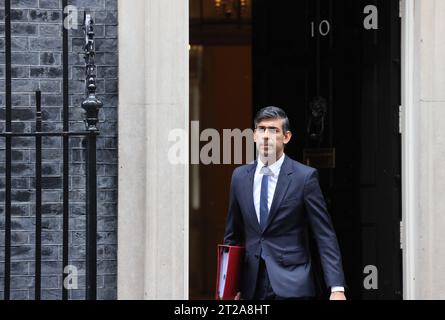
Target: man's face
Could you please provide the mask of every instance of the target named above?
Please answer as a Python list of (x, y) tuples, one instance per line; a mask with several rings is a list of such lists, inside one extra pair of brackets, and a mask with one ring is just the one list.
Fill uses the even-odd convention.
[(286, 132), (283, 132), (283, 119), (265, 119), (258, 123), (255, 130), (254, 135), (254, 140), (256, 144), (258, 152), (263, 159), (267, 159), (271, 163), (275, 162), (276, 160), (280, 158), (284, 151), (284, 147), (290, 140), (292, 135), (290, 131)]

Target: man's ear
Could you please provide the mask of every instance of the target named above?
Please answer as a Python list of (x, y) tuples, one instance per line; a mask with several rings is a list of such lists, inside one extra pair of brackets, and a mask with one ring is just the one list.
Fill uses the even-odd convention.
[(292, 135), (291, 131), (287, 131), (285, 135), (284, 144), (288, 144), (290, 141), (292, 137)]

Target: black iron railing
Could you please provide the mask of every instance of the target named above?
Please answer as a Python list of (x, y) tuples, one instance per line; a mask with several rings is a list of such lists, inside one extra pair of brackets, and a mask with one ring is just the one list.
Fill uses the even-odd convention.
[[(58, 137), (62, 138), (63, 158), (63, 201), (63, 214), (62, 267), (60, 271), (63, 280), (65, 276), (65, 268), (69, 262), (69, 148), (70, 136), (84, 137), (87, 141), (86, 176), (86, 214), (87, 218), (86, 265), (86, 299), (92, 300), (96, 299), (97, 252), (96, 236), (97, 232), (97, 204), (96, 149), (96, 140), (99, 133), (97, 126), (99, 110), (102, 106), (102, 102), (96, 98), (96, 73), (94, 35), (94, 22), (90, 15), (85, 14), (84, 19), (85, 40), (86, 86), (87, 97), (81, 107), (85, 110), (86, 116), (85, 120), (86, 130), (78, 132), (70, 131), (69, 120), (68, 37), (68, 30), (62, 26), (63, 32), (63, 52), (62, 56), (63, 64), (63, 132), (42, 132), (41, 92), (36, 90), (36, 107), (35, 132), (29, 133), (12, 132), (11, 47), (11, 0), (5, 0), (5, 125), (5, 131), (0, 133), (0, 137), (5, 139), (5, 226), (4, 293), (4, 299), (9, 301), (11, 293), (11, 181), (12, 148), (15, 137), (35, 137), (35, 202), (36, 206), (35, 225), (35, 300), (41, 299), (42, 256), (42, 137)], [(62, 299), (68, 299), (68, 289), (62, 284)], [(68, 5), (67, 0), (63, 0), (63, 9)], [(64, 13), (62, 17), (66, 18), (68, 14)]]

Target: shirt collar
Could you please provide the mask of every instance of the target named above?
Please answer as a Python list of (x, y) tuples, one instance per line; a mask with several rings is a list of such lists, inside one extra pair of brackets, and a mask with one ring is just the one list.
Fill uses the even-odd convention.
[[(272, 172), (273, 176), (278, 176), (279, 173), (285, 157), (285, 153), (283, 153), (281, 157), (275, 162), (272, 165), (268, 166), (269, 170)], [(265, 165), (261, 160), (260, 157), (258, 157), (257, 162), (256, 173), (259, 173), (262, 167), (266, 166)]]

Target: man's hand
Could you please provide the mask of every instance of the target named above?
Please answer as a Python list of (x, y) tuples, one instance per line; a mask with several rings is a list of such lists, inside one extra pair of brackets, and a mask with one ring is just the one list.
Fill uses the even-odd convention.
[(344, 292), (340, 291), (336, 292), (332, 292), (330, 296), (330, 300), (346, 300), (346, 298)]
[(240, 300), (241, 298), (241, 294), (242, 293), (238, 292), (234, 299), (235, 300)]

